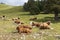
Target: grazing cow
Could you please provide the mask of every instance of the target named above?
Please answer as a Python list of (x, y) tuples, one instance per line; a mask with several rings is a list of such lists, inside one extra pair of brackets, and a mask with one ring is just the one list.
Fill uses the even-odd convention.
[(30, 27), (26, 25), (22, 24), (20, 25), (16, 28), (19, 34), (20, 33), (31, 33), (31, 27)]
[(38, 18), (36, 17), (32, 17), (34, 18), (30, 18), (29, 20), (36, 20)]

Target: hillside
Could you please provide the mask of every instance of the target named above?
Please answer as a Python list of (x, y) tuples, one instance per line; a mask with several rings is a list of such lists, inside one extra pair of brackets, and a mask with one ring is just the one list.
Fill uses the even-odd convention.
[[(54, 14), (39, 14), (39, 15), (29, 15), (29, 12), (25, 12), (23, 11), (23, 7), (20, 6), (8, 6), (8, 5), (0, 4), (0, 16), (5, 15), (6, 16), (6, 20), (4, 20), (0, 18), (0, 40), (24, 40), (23, 38), (24, 38), (24, 36), (25, 36), (25, 38), (26, 40), (60, 40), (60, 21), (56, 21), (54, 20)], [(53, 30), (47, 29), (46, 30), (42, 30), (37, 27), (33, 27), (32, 30), (31, 34), (28, 34), (28, 35), (23, 35), (15, 32), (17, 32), (16, 27), (18, 26), (18, 24), (14, 23), (14, 21), (12, 20), (12, 18), (16, 18), (19, 17), (20, 18), (20, 21), (24, 22), (24, 24), (27, 24), (30, 25), (30, 22), (31, 20), (29, 20), (31, 18), (36, 16), (37, 17), (37, 20), (32, 20), (37, 22), (45, 22), (49, 20), (51, 21), (51, 26), (53, 28)], [(58, 35), (58, 37), (55, 36), (55, 35)], [(6, 37), (5, 37), (6, 36)], [(59, 38), (58, 38), (59, 37)]]
[(14, 12), (18, 12), (21, 11), (19, 12), (23, 11), (22, 7), (20, 6), (11, 6), (3, 4), (0, 4), (0, 13), (7, 13), (5, 12), (9, 13)]
[(0, 10), (4, 10), (12, 8), (12, 6), (9, 6), (4, 4), (0, 4)]

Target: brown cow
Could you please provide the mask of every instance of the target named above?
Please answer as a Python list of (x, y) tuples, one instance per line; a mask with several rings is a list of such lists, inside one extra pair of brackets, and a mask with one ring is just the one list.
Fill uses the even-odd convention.
[(17, 24), (19, 24), (21, 22), (18, 20), (13, 21)]
[(40, 25), (40, 29), (50, 29), (50, 25), (46, 24), (48, 23), (43, 23), (41, 24)]
[(30, 24), (32, 26), (34, 26), (39, 27), (41, 23), (37, 22), (35, 22), (31, 21)]
[(25, 24), (19, 20), (18, 20), (13, 21), (17, 24)]
[(31, 33), (31, 30), (32, 28), (26, 25), (22, 24), (20, 25), (16, 28), (19, 33)]
[(31, 25), (19, 24), (19, 26), (25, 28), (32, 29), (32, 26)]
[(12, 18), (13, 21), (21, 19), (19, 17), (17, 18)]
[(30, 22), (30, 25), (38, 27), (41, 29), (54, 29), (50, 27), (50, 23), (52, 22), (49, 21), (47, 22), (42, 23), (36, 22)]
[(26, 28), (31, 29), (33, 28), (29, 25), (24, 25), (23, 27)]
[(52, 23), (49, 21), (45, 22), (40, 24), (40, 29), (54, 29), (52, 28), (51, 28), (50, 24)]
[(36, 20), (37, 18), (38, 17), (33, 17), (28, 20)]

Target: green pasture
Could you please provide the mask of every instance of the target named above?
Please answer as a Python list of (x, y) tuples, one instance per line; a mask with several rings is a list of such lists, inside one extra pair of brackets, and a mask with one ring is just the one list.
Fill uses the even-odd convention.
[[(30, 20), (29, 20), (31, 17), (34, 17), (34, 16), (38, 18), (37, 20), (33, 20), (37, 22), (45, 22), (49, 20), (51, 21), (51, 27), (55, 29), (51, 30), (49, 28), (48, 30), (42, 30), (38, 28), (37, 27), (32, 29), (32, 33), (28, 35), (24, 35), (29, 37), (26, 37), (26, 40), (60, 40), (60, 39), (58, 39), (54, 37), (55, 34), (60, 34), (60, 21), (56, 21), (54, 20), (54, 14), (39, 14), (39, 15), (30, 15), (29, 12), (25, 12), (25, 11), (23, 11), (23, 7), (19, 6), (17, 7), (17, 6), (7, 6), (7, 5), (2, 5), (0, 4), (0, 16), (5, 15), (7, 20), (2, 20), (2, 19), (0, 19), (0, 33), (2, 36), (3, 34), (13, 33), (14, 34), (13, 32), (16, 32), (16, 27), (17, 27), (17, 24), (14, 23), (14, 21), (11, 20), (12, 18), (17, 18), (17, 17), (20, 17), (20, 21), (24, 22), (25, 24), (29, 24), (30, 23)], [(45, 33), (48, 33), (48, 35), (50, 35), (51, 34), (52, 36), (48, 36), (45, 34), (42, 35), (42, 38), (37, 38), (35, 39), (32, 37), (28, 36), (35, 33), (45, 32)], [(11, 40), (16, 40), (16, 38), (11, 38)], [(19, 36), (20, 34), (15, 34), (16, 36)], [(23, 39), (19, 39), (19, 40), (23, 40)], [(4, 40), (4, 39), (1, 39), (1, 40)], [(38, 36), (41, 37), (41, 36)], [(10, 19), (10, 20), (9, 19)], [(8, 21), (9, 20), (9, 21)], [(13, 36), (14, 37), (14, 36)], [(2, 37), (3, 38), (3, 37)]]

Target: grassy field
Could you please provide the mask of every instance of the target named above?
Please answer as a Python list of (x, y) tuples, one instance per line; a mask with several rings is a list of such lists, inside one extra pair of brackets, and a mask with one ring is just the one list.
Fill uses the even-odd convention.
[[(18, 6), (20, 7), (9, 6), (5, 5), (1, 5), (0, 3), (0, 16), (4, 15), (8, 18), (6, 18), (7, 20), (4, 20), (0, 19), (0, 40), (60, 40), (60, 39), (55, 36), (56, 35), (60, 35), (60, 21), (55, 21), (53, 17), (54, 17), (54, 14), (45, 14), (33, 15), (29, 15), (29, 12), (24, 12), (22, 8), (23, 7)], [(29, 24), (30, 21), (29, 18), (34, 17), (35, 16), (39, 19), (33, 21), (41, 22), (44, 22), (50, 20), (52, 22), (51, 27), (55, 28), (52, 30), (42, 30), (38, 28), (34, 28), (32, 29), (32, 33), (28, 35), (21, 34), (15, 33), (12, 32), (16, 32), (17, 23), (16, 25), (11, 19), (9, 22), (8, 19), (17, 18), (15, 17), (20, 17), (20, 20), (26, 24)], [(42, 32), (44, 34), (39, 34)]]

